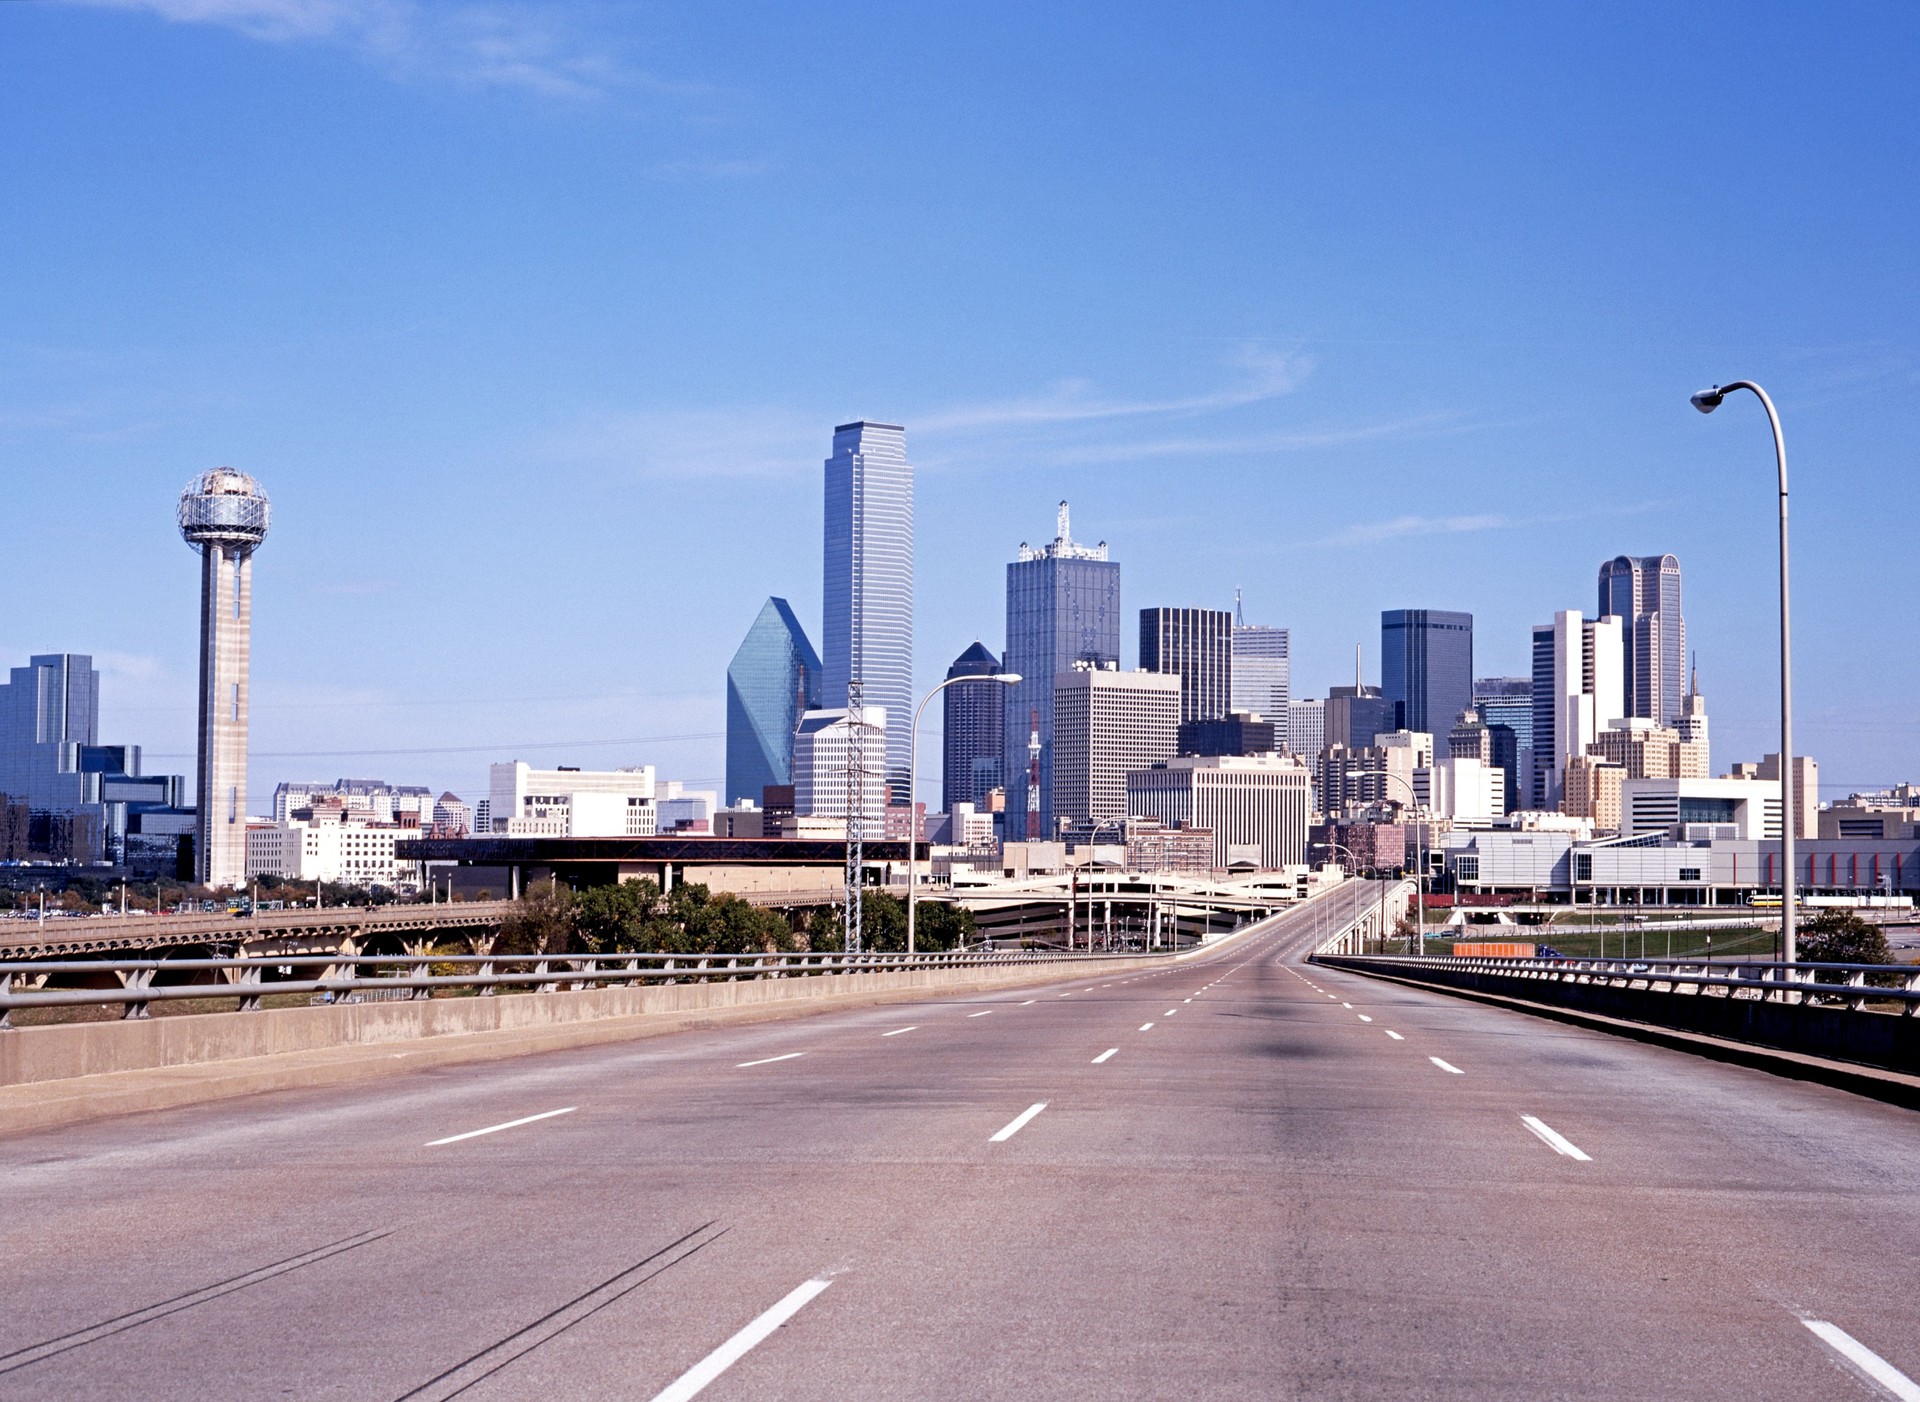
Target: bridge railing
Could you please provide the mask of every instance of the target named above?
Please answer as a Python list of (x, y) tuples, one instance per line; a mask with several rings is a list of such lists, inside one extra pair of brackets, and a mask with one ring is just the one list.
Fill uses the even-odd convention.
[(1689, 997), (1715, 997), (1841, 1008), (1864, 1013), (1871, 1002), (1896, 1005), (1885, 1010), (1907, 1017), (1920, 1016), (1920, 966), (1750, 961), (1736, 963), (1650, 958), (1472, 958), (1369, 955), (1340, 957), (1339, 962), (1417, 977), (1423, 974), (1488, 975), (1536, 983), (1609, 987)]
[[(1059, 963), (1161, 956), (1075, 952), (966, 950), (905, 953), (673, 953), (436, 955), (406, 956), (278, 955), (199, 959), (0, 962), (0, 1029), (11, 1028), (14, 1011), (58, 1007), (119, 1007), (124, 1018), (146, 1018), (155, 1003), (183, 1000), (232, 1000), (239, 1011), (258, 1010), (266, 996), (305, 995), (314, 1001), (363, 1001), (455, 995), (491, 996), (503, 992), (553, 993), (619, 986)], [(115, 978), (118, 986), (60, 987), (62, 979), (100, 980)]]

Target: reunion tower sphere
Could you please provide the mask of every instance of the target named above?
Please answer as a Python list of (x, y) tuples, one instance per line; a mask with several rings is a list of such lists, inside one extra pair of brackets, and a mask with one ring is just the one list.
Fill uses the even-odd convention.
[(208, 545), (223, 546), (233, 556), (245, 557), (264, 540), (269, 527), (270, 507), (266, 493), (251, 476), (225, 466), (200, 474), (183, 490), (178, 509), (178, 526), (187, 542), (203, 552)]

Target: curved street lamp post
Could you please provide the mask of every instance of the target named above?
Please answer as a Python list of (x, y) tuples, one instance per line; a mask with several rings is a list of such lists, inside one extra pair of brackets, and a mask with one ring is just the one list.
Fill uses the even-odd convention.
[(1780, 759), (1782, 859), (1782, 960), (1789, 965), (1797, 961), (1795, 892), (1796, 876), (1797, 787), (1792, 762), (1791, 660), (1788, 525), (1788, 474), (1783, 432), (1775, 406), (1764, 389), (1752, 381), (1738, 380), (1695, 393), (1690, 401), (1704, 415), (1719, 408), (1728, 394), (1741, 390), (1749, 391), (1763, 404), (1772, 432), (1778, 475), (1779, 586), (1780, 598)]
[(917, 773), (918, 727), (926, 705), (948, 687), (961, 682), (989, 682), (1012, 686), (1022, 679), (1020, 674), (1005, 672), (985, 675), (967, 675), (948, 678), (930, 690), (915, 709), (910, 734), (910, 761), (907, 803), (909, 814), (907, 920), (907, 952), (911, 955), (916, 951), (916, 892), (918, 823), (913, 819)]

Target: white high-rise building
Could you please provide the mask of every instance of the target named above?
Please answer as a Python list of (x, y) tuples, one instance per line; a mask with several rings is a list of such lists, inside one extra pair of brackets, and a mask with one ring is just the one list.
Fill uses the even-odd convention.
[(857, 420), (834, 428), (833, 455), (825, 461), (822, 652), (823, 678), (821, 701), (825, 707), (847, 707), (850, 681), (860, 682), (862, 704), (893, 716), (898, 723), (885, 737), (883, 778), (902, 802), (907, 796), (910, 738), (906, 722), (913, 712), (913, 531), (914, 471), (906, 457), (903, 427)]
[(540, 770), (518, 761), (491, 765), (488, 814), (493, 836), (626, 837), (654, 836), (657, 830), (654, 767), (644, 766), (613, 771), (589, 771), (571, 768)]
[(1325, 747), (1326, 714), (1324, 698), (1289, 701), (1284, 745), (1288, 751), (1312, 764)]
[(1312, 801), (1310, 768), (1292, 756), (1268, 755), (1176, 758), (1126, 775), (1127, 813), (1212, 831), (1214, 838), (1214, 866), (1228, 866), (1230, 849), (1257, 849), (1261, 868), (1272, 869), (1303, 863)]
[(1127, 774), (1176, 756), (1181, 709), (1181, 680), (1178, 675), (1088, 667), (1057, 675), (1054, 690), (1053, 801), (1056, 821), (1119, 818), (1127, 815)]
[(1586, 621), (1578, 610), (1556, 612), (1553, 624), (1536, 626), (1533, 631), (1533, 736), (1535, 787), (1532, 802), (1536, 810), (1557, 808), (1564, 789), (1564, 770), (1569, 761), (1586, 756), (1588, 748), (1623, 715), (1625, 695), (1622, 620), (1611, 616)]
[(219, 468), (197, 477), (183, 492), (177, 511), (182, 536), (202, 555), (195, 857), (196, 881), (212, 888), (235, 888), (245, 884), (247, 865), (247, 762), (249, 702), (251, 558), (269, 530), (270, 510), (267, 495), (250, 476), (229, 468)]
[(887, 713), (880, 707), (870, 706), (851, 712), (845, 708), (804, 712), (795, 737), (793, 767), (795, 812), (798, 816), (840, 820), (850, 830), (856, 823), (862, 840), (879, 840), (885, 831), (886, 783), (883, 768), (886, 753)]

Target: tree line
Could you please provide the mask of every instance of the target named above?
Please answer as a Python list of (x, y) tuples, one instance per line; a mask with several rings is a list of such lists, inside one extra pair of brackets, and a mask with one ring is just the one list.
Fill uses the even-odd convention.
[[(633, 879), (576, 892), (555, 882), (534, 886), (522, 895), (504, 921), (494, 954), (569, 954), (665, 953), (694, 955), (837, 951), (844, 948), (844, 921), (839, 907), (813, 907), (796, 927), (783, 913), (751, 905), (738, 897), (697, 883), (684, 883), (663, 894), (652, 879)], [(906, 950), (905, 903), (887, 893), (875, 891), (862, 895), (863, 947), (876, 953)], [(919, 902), (916, 917), (916, 947), (922, 950), (952, 949), (974, 936), (972, 913), (940, 902)]]

